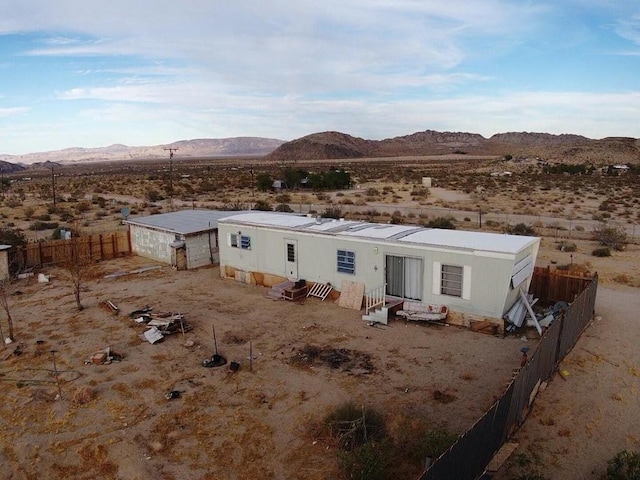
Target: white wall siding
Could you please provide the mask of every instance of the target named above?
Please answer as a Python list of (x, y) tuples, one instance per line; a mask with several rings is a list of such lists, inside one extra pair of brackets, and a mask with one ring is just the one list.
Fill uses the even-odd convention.
[[(515, 259), (515, 254), (497, 253), (493, 256), (484, 252), (475, 252), (471, 250), (448, 250), (441, 248), (431, 248), (420, 245), (387, 243), (373, 239), (328, 235), (231, 223), (226, 222), (219, 225), (221, 272), (227, 266), (250, 272), (258, 272), (287, 277), (285, 239), (297, 240), (298, 278), (313, 282), (329, 282), (339, 290), (344, 279), (364, 283), (366, 292), (385, 284), (385, 255), (421, 258), (423, 267), (422, 286), (423, 292), (422, 299), (423, 303), (440, 303), (449, 305), (452, 310), (496, 318), (500, 318), (510, 297), (510, 282)], [(463, 268), (463, 280), (462, 295), (458, 297), (440, 294), (441, 265), (455, 265)], [(355, 253), (355, 271), (353, 275), (337, 272), (337, 250), (346, 250)], [(231, 235), (239, 232), (251, 237), (251, 250), (231, 247), (227, 239)]]

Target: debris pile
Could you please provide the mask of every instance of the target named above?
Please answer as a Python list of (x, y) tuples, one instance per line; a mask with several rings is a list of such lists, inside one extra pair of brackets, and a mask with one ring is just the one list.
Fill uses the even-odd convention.
[(152, 308), (148, 305), (140, 309), (132, 312), (128, 315), (133, 321), (139, 324), (144, 324), (150, 328), (140, 335), (141, 339), (145, 340), (152, 344), (161, 340), (165, 336), (180, 332), (183, 333), (192, 330), (193, 327), (185, 321), (183, 313), (165, 312), (152, 312)]
[(92, 356), (84, 361), (85, 365), (89, 365), (94, 364), (100, 365), (109, 364), (113, 362), (120, 362), (123, 357), (122, 355), (113, 351), (110, 346), (105, 348), (105, 349), (97, 351), (91, 355)]

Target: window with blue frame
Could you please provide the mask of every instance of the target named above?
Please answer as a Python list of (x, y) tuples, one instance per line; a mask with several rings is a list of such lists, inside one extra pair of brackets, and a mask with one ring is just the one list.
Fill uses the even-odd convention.
[(244, 249), (247, 250), (251, 250), (251, 239), (249, 236), (237, 234), (230, 234), (230, 243), (231, 247)]
[(346, 250), (337, 250), (337, 272), (341, 273), (353, 275), (355, 274), (355, 252)]

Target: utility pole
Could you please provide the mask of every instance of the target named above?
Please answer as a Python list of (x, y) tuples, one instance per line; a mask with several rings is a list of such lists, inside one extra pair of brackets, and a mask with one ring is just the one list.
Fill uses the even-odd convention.
[(174, 154), (178, 149), (176, 146), (176, 148), (170, 147), (169, 147), (162, 149), (169, 152), (169, 189), (171, 201), (172, 204), (173, 194), (173, 170), (172, 161)]
[(53, 208), (55, 211), (56, 207), (56, 199), (55, 184), (54, 165), (52, 162), (51, 167), (51, 176), (52, 190)]

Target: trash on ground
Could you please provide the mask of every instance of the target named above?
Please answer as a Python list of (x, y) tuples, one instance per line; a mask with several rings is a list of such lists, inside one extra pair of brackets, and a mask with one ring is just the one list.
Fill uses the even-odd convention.
[(140, 335), (141, 339), (145, 340), (152, 344), (154, 344), (162, 340), (164, 336), (157, 327), (152, 327)]
[[(182, 313), (166, 312), (153, 312), (151, 307), (147, 305), (141, 309), (135, 310), (128, 315), (133, 321), (140, 324), (144, 324), (153, 328), (144, 333), (144, 340), (154, 343), (165, 336), (180, 332), (184, 333), (193, 329), (192, 325), (186, 322)], [(157, 332), (162, 336), (151, 342), (150, 338), (157, 338)]]
[(105, 300), (100, 303), (100, 306), (108, 312), (113, 314), (116, 315), (118, 314), (120, 310), (113, 302), (109, 300)]
[(94, 352), (91, 357), (83, 362), (87, 365), (94, 364), (100, 365), (109, 364), (113, 362), (120, 362), (124, 356), (111, 350), (111, 347), (106, 347), (105, 349)]
[(173, 390), (165, 394), (165, 398), (168, 400), (170, 400), (175, 399), (180, 397), (182, 392), (178, 390)]
[(226, 358), (221, 355), (217, 354), (214, 354), (213, 356), (202, 361), (202, 366), (207, 368), (218, 367), (225, 365), (227, 362)]

